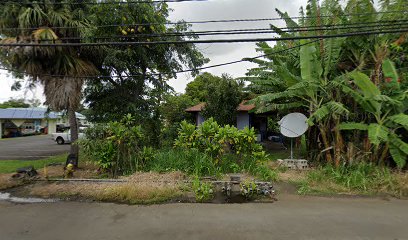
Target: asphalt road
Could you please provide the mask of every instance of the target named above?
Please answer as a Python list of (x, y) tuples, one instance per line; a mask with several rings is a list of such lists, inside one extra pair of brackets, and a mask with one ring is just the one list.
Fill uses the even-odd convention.
[(408, 202), (403, 200), (357, 199), (336, 199), (294, 196), (271, 204), (252, 203), (248, 204), (172, 204), (145, 206), (134, 206), (100, 203), (90, 203), (68, 202), (25, 204), (16, 204), (5, 202), (0, 202), (0, 238), (6, 240), (42, 240), (46, 239), (61, 240), (83, 239), (90, 240), (110, 240), (119, 239), (128, 240), (141, 239), (145, 240), (156, 239), (187, 240), (200, 239), (223, 239), (228, 240), (251, 239), (323, 239), (348, 240), (352, 239), (367, 240), (385, 239), (396, 240), (408, 239)]
[(51, 136), (43, 135), (39, 136), (34, 136), (4, 139), (0, 139), (0, 160), (33, 160), (47, 158), (47, 157), (65, 153), (69, 151), (70, 145), (67, 144), (63, 145), (57, 145), (51, 138)]

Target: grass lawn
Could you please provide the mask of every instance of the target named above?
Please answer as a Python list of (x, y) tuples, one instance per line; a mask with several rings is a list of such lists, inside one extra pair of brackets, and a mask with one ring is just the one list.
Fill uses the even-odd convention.
[(63, 154), (63, 155), (54, 156), (44, 159), (27, 161), (29, 160), (0, 160), (0, 173), (11, 173), (15, 172), (17, 168), (32, 166), (36, 169), (38, 169), (42, 168), (46, 165), (52, 163), (62, 163), (66, 162), (67, 154)]

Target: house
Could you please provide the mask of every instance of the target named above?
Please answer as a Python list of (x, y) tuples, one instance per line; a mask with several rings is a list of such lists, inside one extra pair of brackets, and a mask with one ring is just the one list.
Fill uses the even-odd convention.
[[(238, 105), (237, 110), (236, 122), (235, 126), (239, 129), (244, 129), (245, 127), (254, 128), (258, 135), (258, 140), (262, 141), (267, 138), (267, 115), (262, 114), (258, 114), (254, 112), (255, 108), (255, 104), (246, 104), (247, 101), (243, 101), (242, 103)], [(195, 121), (197, 126), (203, 123), (206, 119), (202, 116), (201, 112), (205, 106), (205, 103), (200, 103), (187, 109), (184, 111), (194, 114)]]
[[(65, 113), (61, 112), (60, 112), (56, 114), (59, 116), (57, 117), (59, 117), (57, 121), (57, 125), (61, 125), (66, 128), (69, 127), (69, 121), (68, 117)], [(75, 113), (79, 126), (88, 126), (91, 124), (87, 121), (86, 117), (82, 114), (77, 112)]]
[[(0, 109), (0, 138), (5, 137), (16, 137), (25, 135), (29, 135), (38, 133), (42, 133), (51, 134), (57, 132), (57, 125), (63, 125), (66, 127), (70, 125), (64, 123), (67, 123), (67, 119), (65, 115), (61, 113), (57, 112), (48, 112), (46, 108), (9, 108), (5, 109)], [(80, 125), (87, 125), (88, 123), (83, 115), (79, 113), (76, 113), (77, 118)]]
[(0, 139), (4, 136), (9, 137), (15, 137), (24, 135), (28, 135), (41, 132), (50, 134), (56, 131), (56, 124), (58, 117), (57, 113), (51, 112), (47, 113), (47, 110), (42, 108), (9, 108), (5, 109), (0, 109)]

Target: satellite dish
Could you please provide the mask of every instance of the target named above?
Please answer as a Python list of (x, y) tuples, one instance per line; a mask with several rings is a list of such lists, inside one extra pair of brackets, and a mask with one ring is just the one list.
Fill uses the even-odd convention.
[(279, 122), (281, 134), (285, 136), (291, 138), (295, 138), (300, 136), (304, 134), (308, 128), (307, 119), (307, 118), (304, 114), (300, 113), (290, 113), (282, 118)]

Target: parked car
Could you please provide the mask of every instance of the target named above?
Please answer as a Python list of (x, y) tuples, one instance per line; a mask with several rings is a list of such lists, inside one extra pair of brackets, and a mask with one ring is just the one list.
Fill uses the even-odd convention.
[[(54, 133), (52, 134), (52, 138), (57, 144), (61, 145), (66, 143), (70, 143), (71, 141), (71, 130), (69, 129), (61, 133)], [(79, 139), (84, 137), (85, 135), (84, 133), (86, 128), (80, 127), (79, 130), (78, 137)]]

